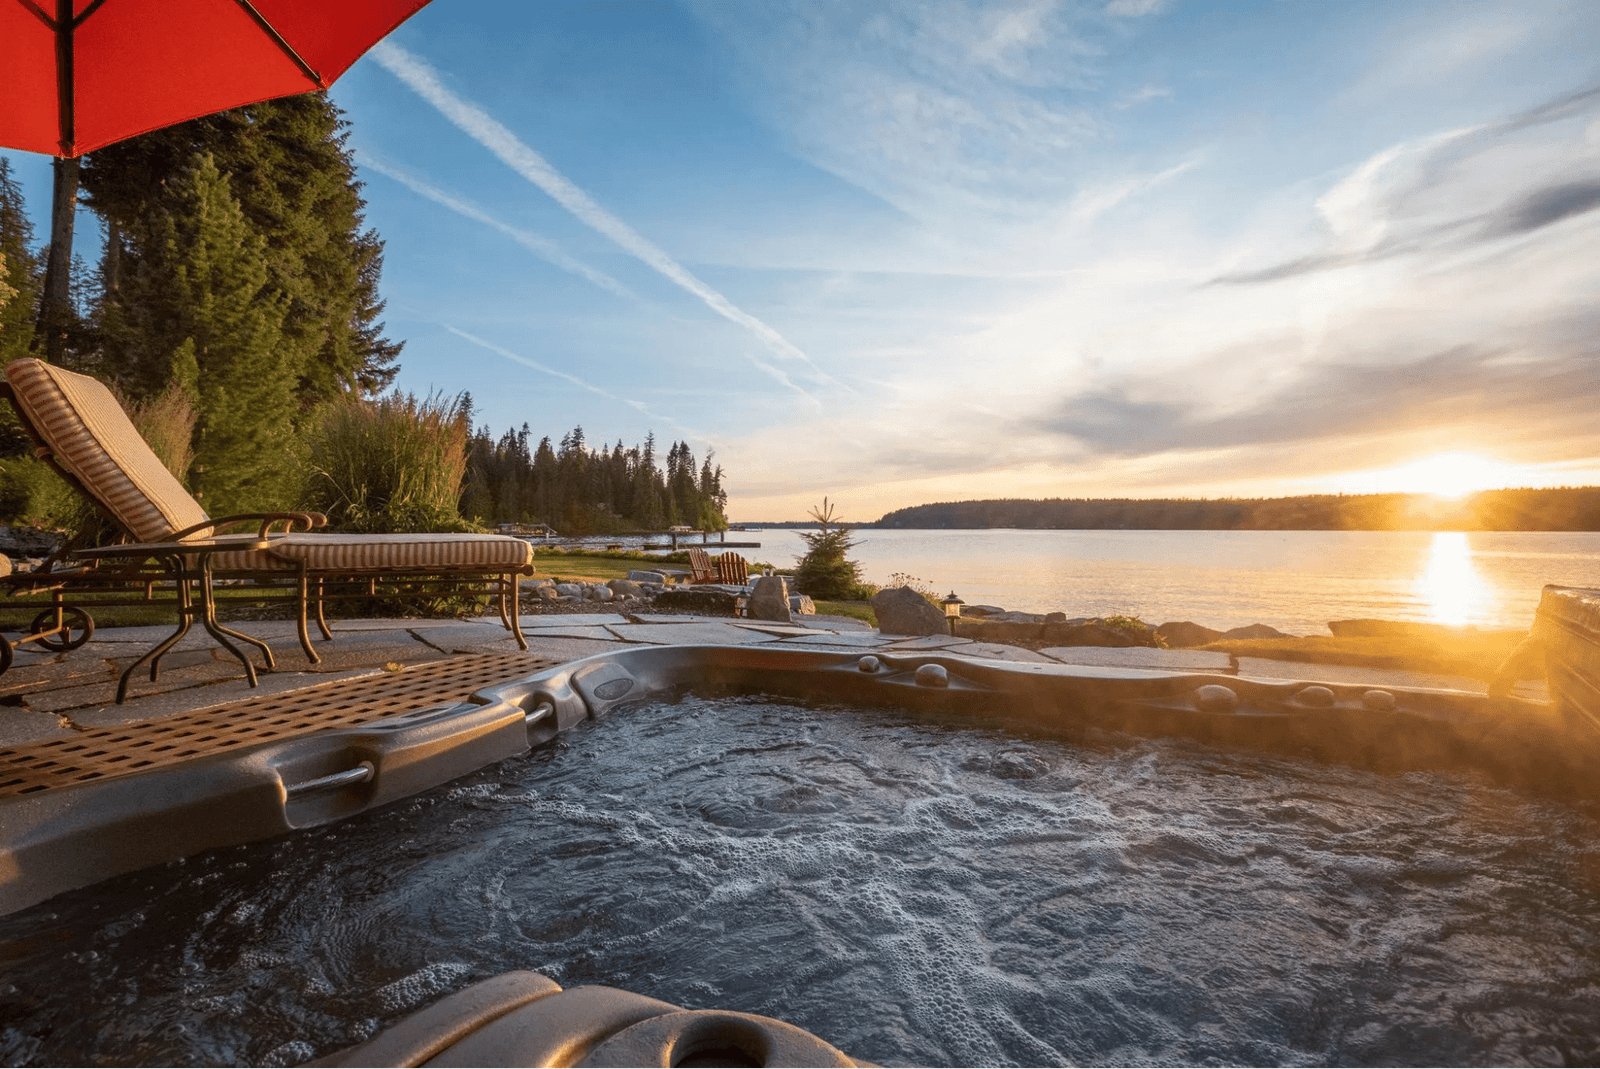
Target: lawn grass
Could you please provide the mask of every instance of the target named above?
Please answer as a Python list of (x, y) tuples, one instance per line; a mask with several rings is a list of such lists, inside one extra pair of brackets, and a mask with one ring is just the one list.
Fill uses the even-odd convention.
[(849, 617), (863, 621), (874, 627), (878, 626), (876, 616), (869, 603), (865, 601), (834, 601), (818, 600), (814, 602), (817, 614)]
[[(91, 605), (86, 610), (92, 617), (96, 627), (128, 627), (154, 625), (176, 625), (177, 612), (171, 591), (157, 588), (156, 597), (167, 602), (135, 600), (113, 605)], [(0, 599), (0, 630), (13, 631), (25, 628), (37, 613), (51, 606), (49, 594), (36, 594)], [(236, 619), (243, 603), (258, 603), (264, 599), (259, 592), (242, 588), (214, 587), (214, 594), (220, 620)], [(293, 603), (279, 594), (274, 600), (282, 600), (286, 607)], [(74, 600), (69, 596), (65, 603), (72, 605)]]

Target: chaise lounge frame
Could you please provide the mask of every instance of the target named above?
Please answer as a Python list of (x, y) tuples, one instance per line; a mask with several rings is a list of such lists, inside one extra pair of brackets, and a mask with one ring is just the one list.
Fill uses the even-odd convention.
[[(3, 391), (41, 458), (121, 532), (123, 541), (113, 546), (69, 547), (39, 571), (12, 583), (15, 592), (51, 592), (53, 619), (35, 620), (34, 633), (19, 641), (40, 641), (49, 648), (77, 648), (93, 630), (82, 595), (143, 591), (143, 600), (177, 607), (176, 630), (123, 671), (116, 702), (124, 701), (132, 672), (148, 662), (152, 682), (158, 678), (160, 658), (187, 634), (195, 620), (243, 665), (250, 684), (256, 686), (255, 666), (234, 640), (257, 647), (268, 669), (276, 665), (266, 642), (223, 625), (217, 618), (213, 589), (216, 581), (241, 580), (259, 585), (257, 601), (293, 598), (299, 643), (313, 665), (321, 660), (309, 637), (308, 618), (314, 616), (323, 639), (334, 639), (323, 610), (326, 600), (467, 591), (494, 597), (502, 623), (524, 651), (529, 647), (519, 625), (519, 578), (534, 573), (532, 547), (526, 540), (496, 535), (349, 535), (308, 533), (327, 522), (321, 514), (301, 511), (248, 513), (212, 518), (161, 464), (109, 390), (97, 380), (28, 358), (5, 366)], [(65, 613), (82, 614), (81, 633), (75, 640), (63, 625)], [(171, 589), (170, 599), (153, 597), (157, 582)], [(330, 591), (330, 584), (356, 584), (356, 592)], [(401, 584), (401, 592), (379, 591), (378, 584)], [(0, 656), (9, 664), (11, 642)]]

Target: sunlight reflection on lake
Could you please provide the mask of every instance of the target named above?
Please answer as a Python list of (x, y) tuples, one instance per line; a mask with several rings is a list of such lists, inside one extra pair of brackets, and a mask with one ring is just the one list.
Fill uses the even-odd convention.
[(1462, 532), (1438, 532), (1433, 534), (1430, 554), (1425, 568), (1417, 580), (1418, 593), (1428, 608), (1434, 622), (1455, 625), (1462, 625), (1478, 621), (1485, 615), (1491, 599), (1488, 585), (1473, 564), (1472, 551), (1467, 535)]
[[(895, 572), (908, 573), (941, 594), (954, 589), (966, 602), (1041, 613), (1061, 610), (1070, 617), (1122, 613), (1152, 621), (1191, 620), (1223, 630), (1260, 622), (1294, 634), (1327, 634), (1327, 621), (1362, 618), (1451, 623), (1520, 630), (1530, 627), (1543, 583), (1600, 587), (1600, 532), (1483, 532), (1028, 530), (903, 530), (863, 528), (851, 557), (861, 563), (865, 579), (882, 584)], [(805, 547), (792, 529), (751, 532), (762, 548), (742, 550), (751, 558), (790, 568)]]

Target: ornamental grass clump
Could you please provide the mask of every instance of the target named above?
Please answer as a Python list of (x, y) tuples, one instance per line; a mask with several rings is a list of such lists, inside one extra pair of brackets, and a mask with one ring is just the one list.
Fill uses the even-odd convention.
[(330, 529), (356, 533), (451, 532), (473, 531), (478, 528), (460, 518), (457, 503), (466, 469), (470, 424), (460, 398), (448, 399), (437, 393), (420, 400), (413, 395), (398, 393), (376, 400), (350, 399), (332, 404), (309, 436), (305, 506), (328, 515)]

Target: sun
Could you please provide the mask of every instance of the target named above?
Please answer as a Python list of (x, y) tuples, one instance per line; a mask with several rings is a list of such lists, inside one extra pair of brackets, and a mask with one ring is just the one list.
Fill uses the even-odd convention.
[(1444, 499), (1456, 499), (1478, 491), (1502, 487), (1515, 478), (1516, 466), (1468, 452), (1445, 452), (1424, 457), (1394, 467), (1366, 473), (1362, 481), (1370, 485), (1370, 492), (1427, 493)]

